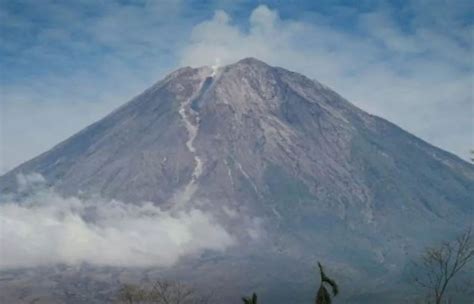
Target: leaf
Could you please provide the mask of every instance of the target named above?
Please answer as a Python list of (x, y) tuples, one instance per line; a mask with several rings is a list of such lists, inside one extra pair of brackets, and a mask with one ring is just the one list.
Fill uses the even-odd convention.
[(330, 304), (332, 303), (330, 295), (326, 288), (322, 285), (321, 285), (318, 291), (316, 299), (316, 304)]
[(326, 283), (330, 285), (332, 290), (333, 295), (335, 296), (339, 293), (339, 289), (337, 283), (333, 280), (328, 277), (324, 272), (322, 265), (318, 262), (318, 265), (320, 269), (321, 279), (321, 283)]

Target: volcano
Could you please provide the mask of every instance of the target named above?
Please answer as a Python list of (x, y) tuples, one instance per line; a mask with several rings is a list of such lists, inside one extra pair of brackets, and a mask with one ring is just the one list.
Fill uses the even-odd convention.
[[(199, 256), (187, 258), (163, 273), (218, 289), (223, 303), (238, 303), (240, 295), (255, 290), (270, 303), (308, 303), (316, 283), (315, 262), (321, 259), (342, 283), (347, 303), (369, 303), (369, 295), (400, 303), (387, 284), (403, 284), (404, 270), (408, 260), (421, 248), (469, 224), (474, 217), (474, 166), (452, 154), (435, 147), (381, 118), (366, 113), (323, 84), (299, 74), (248, 57), (236, 63), (220, 67), (180, 68), (107, 116), (44, 153), (0, 177), (0, 193), (20, 192), (16, 179), (19, 174), (40, 173), (49, 186), (65, 196), (99, 196), (132, 204), (150, 202), (164, 209), (178, 208), (197, 208), (213, 214), (219, 222), (235, 235), (238, 245), (224, 253), (206, 252)], [(244, 227), (248, 221), (258, 222), (259, 232), (252, 233)], [(92, 296), (85, 303), (94, 303)]]

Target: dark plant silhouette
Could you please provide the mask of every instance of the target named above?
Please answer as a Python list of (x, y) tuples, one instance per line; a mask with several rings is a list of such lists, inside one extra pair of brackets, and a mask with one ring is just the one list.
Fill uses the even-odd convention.
[(252, 297), (243, 297), (242, 299), (245, 304), (257, 304), (257, 297), (256, 293), (253, 293)]
[(324, 272), (322, 265), (318, 262), (318, 266), (320, 271), (321, 281), (321, 283), (317, 294), (315, 303), (318, 304), (331, 304), (332, 300), (331, 295), (326, 287), (327, 286), (328, 286), (332, 289), (332, 293), (334, 297), (335, 296), (339, 293), (339, 289), (338, 286), (335, 281), (329, 278)]

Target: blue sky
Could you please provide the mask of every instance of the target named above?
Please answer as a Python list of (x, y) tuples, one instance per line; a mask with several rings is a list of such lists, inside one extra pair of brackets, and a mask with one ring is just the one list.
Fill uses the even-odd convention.
[(428, 1), (290, 1), (186, 1), (182, 0), (104, 1), (93, 0), (59, 1), (36, 0), (26, 1), (0, 1), (0, 103), (0, 154), (0, 173), (46, 150), (109, 112), (160, 79), (168, 72), (183, 65), (227, 64), (247, 56), (257, 57), (269, 63), (300, 72), (330, 86), (362, 109), (388, 119), (433, 144), (467, 158), (469, 149), (474, 147), (473, 122), (473, 53), (474, 9), (470, 1), (457, 0), (451, 1), (432, 0)]

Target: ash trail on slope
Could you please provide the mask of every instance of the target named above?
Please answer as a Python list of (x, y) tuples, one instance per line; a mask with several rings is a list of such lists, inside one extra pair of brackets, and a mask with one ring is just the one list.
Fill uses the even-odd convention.
[(190, 153), (193, 153), (195, 164), (191, 178), (182, 191), (178, 192), (174, 197), (174, 201), (181, 205), (185, 204), (189, 201), (196, 190), (196, 183), (203, 171), (203, 161), (199, 156), (194, 145), (194, 141), (198, 133), (200, 122), (200, 117), (198, 112), (195, 108), (194, 105), (201, 97), (206, 90), (212, 83), (217, 72), (217, 67), (213, 65), (211, 74), (204, 78), (195, 94), (183, 102), (182, 102), (178, 111), (188, 133), (188, 139), (186, 142), (186, 146)]

